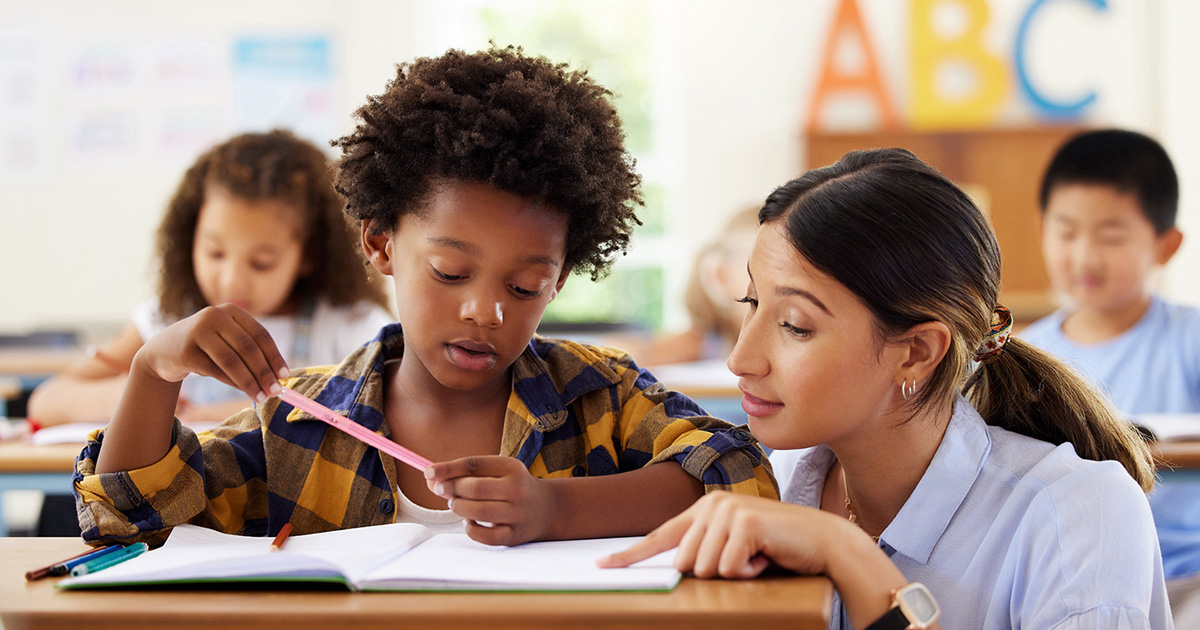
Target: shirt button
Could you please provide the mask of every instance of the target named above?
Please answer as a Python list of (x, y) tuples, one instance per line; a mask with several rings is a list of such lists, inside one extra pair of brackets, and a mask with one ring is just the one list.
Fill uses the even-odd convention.
[(389, 514), (393, 511), (394, 505), (393, 501), (390, 499), (384, 499), (379, 503), (379, 507), (382, 513)]
[(733, 431), (734, 437), (744, 442), (749, 442), (752, 436), (751, 436), (750, 432), (744, 429), (737, 429)]
[(576, 465), (572, 470), (572, 475), (575, 477), (581, 477), (586, 476), (587, 472), (585, 468), (581, 465)]

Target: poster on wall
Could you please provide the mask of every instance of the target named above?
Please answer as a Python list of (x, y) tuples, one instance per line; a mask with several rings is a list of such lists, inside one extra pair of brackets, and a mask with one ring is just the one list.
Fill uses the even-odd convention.
[(47, 76), (46, 50), (39, 38), (25, 34), (0, 32), (0, 181), (9, 182), (41, 183), (49, 177), (48, 157), (50, 142), (49, 125), (50, 97)]
[(248, 131), (262, 131), (278, 127), (287, 128), (325, 149), (335, 132), (334, 117), (334, 62), (330, 37), (322, 35), (248, 35), (237, 37), (234, 44), (233, 75), (235, 127)]
[(66, 56), (64, 101), (66, 108), (67, 163), (74, 168), (87, 170), (133, 165), (140, 156), (139, 102), (137, 96), (137, 52), (130, 43), (115, 41), (81, 43), (69, 47)]
[(228, 67), (224, 47), (219, 41), (196, 39), (173, 39), (154, 42), (147, 48), (145, 76), (146, 92), (155, 100), (153, 110), (146, 122), (153, 156), (156, 161), (189, 163), (201, 152), (220, 141), (227, 132), (229, 108), (225, 96), (228, 92)]

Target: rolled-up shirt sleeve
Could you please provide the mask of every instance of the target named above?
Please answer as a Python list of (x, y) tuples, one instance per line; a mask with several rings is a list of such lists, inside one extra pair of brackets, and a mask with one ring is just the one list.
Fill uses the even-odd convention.
[(625, 400), (621, 407), (618, 428), (622, 462), (645, 461), (645, 465), (672, 460), (678, 462), (684, 470), (704, 483), (706, 493), (719, 490), (778, 499), (779, 489), (767, 457), (746, 426), (735, 427), (723, 420), (709, 416), (691, 399), (667, 388), (646, 371), (632, 366), (621, 374)]
[(191, 523), (230, 533), (256, 533), (254, 529), (266, 516), (266, 498), (261, 423), (254, 409), (246, 409), (213, 430), (199, 433), (175, 420), (170, 448), (160, 460), (146, 467), (123, 472), (96, 474), (96, 461), (103, 446), (104, 429), (93, 432), (76, 461), (73, 483), (80, 526), (84, 540), (92, 544), (147, 542), (153, 546), (162, 543), (175, 525)]

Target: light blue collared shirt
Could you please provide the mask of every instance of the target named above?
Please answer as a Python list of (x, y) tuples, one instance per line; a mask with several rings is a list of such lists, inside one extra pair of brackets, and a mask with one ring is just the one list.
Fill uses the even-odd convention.
[[(985, 424), (972, 405), (960, 396), (940, 446), (917, 487), (880, 538), (880, 545), (908, 580), (922, 582), (931, 590), (942, 608), (942, 628), (1031, 629), (1168, 629), (1173, 628), (1154, 525), (1144, 493), (1118, 462), (1094, 462), (1078, 457), (1070, 443), (1058, 446)], [(771, 457), (787, 503), (819, 507), (826, 476), (837, 457), (827, 446), (793, 451), (776, 451)], [(829, 628), (850, 628), (839, 601)]]
[[(1109, 395), (1119, 410), (1130, 416), (1146, 413), (1200, 413), (1200, 309), (1171, 304), (1154, 296), (1147, 311), (1135, 325), (1113, 339), (1093, 344), (1078, 344), (1063, 333), (1062, 324), (1072, 311), (1067, 309), (1060, 310), (1032, 324), (1020, 333), (1021, 338), (1057, 356), (1073, 366)], [(1200, 482), (1168, 479), (1156, 487), (1149, 500), (1156, 523), (1166, 575), (1170, 578), (1192, 575), (1200, 571)]]

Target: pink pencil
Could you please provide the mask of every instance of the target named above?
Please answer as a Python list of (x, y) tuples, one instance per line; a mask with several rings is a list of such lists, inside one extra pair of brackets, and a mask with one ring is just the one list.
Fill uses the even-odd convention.
[(278, 398), (367, 444), (372, 446), (421, 471), (432, 465), (431, 461), (375, 433), (318, 403), (288, 388), (283, 388)]

